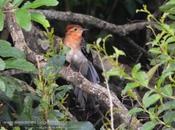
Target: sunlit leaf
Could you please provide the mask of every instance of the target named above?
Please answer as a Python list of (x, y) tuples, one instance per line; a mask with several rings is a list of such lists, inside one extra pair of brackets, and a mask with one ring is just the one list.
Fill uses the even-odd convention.
[(127, 83), (127, 84), (122, 92), (122, 94), (124, 94), (131, 89), (133, 89), (137, 87), (139, 87), (140, 84), (136, 82), (130, 82), (132, 83)]
[(130, 111), (129, 109), (129, 114), (132, 115), (134, 115), (138, 113), (143, 111), (143, 109), (141, 108), (136, 107), (132, 108)]
[(125, 53), (121, 50), (117, 49), (119, 48), (113, 47), (114, 50), (117, 55), (118, 56), (125, 55)]
[(17, 22), (21, 27), (27, 31), (30, 31), (32, 26), (31, 21), (31, 15), (27, 9), (17, 9), (15, 13)]
[(35, 66), (31, 63), (29, 62), (24, 59), (9, 59), (5, 61), (6, 65), (6, 69), (14, 69), (12, 68), (22, 70), (28, 72), (35, 72), (36, 70)]
[(153, 54), (157, 54), (155, 55), (160, 54), (161, 54), (161, 52), (160, 48), (156, 47), (158, 48), (153, 48), (149, 49), (149, 53), (150, 52)]
[(59, 3), (58, 2), (57, 0), (36, 0), (32, 2), (26, 2), (28, 3), (24, 4), (23, 8), (29, 8), (33, 9), (37, 8), (41, 6), (55, 6)]
[(159, 94), (152, 94), (152, 95), (145, 98), (144, 97), (142, 101), (143, 103), (143, 104), (146, 108), (153, 104), (157, 102), (161, 97)]
[(175, 1), (170, 1), (160, 7), (160, 10), (165, 12), (166, 11), (167, 11), (172, 8), (175, 7)]
[(157, 124), (152, 121), (149, 121), (144, 124), (143, 125), (141, 129), (142, 130), (153, 130), (153, 129), (156, 125)]
[(160, 65), (161, 64), (158, 64), (154, 66), (147, 72), (148, 80), (151, 80), (153, 76), (157, 70)]
[(6, 1), (7, 0), (0, 0), (0, 8), (1, 8), (5, 5)]
[(165, 86), (161, 88), (161, 92), (166, 95), (168, 96), (172, 96), (173, 92), (172, 85), (170, 84), (166, 85)]
[(112, 76), (117, 76), (122, 77), (126, 75), (124, 71), (125, 70), (124, 67), (116, 67), (111, 69), (105, 73), (105, 76), (109, 77)]
[(18, 49), (14, 47), (11, 47), (10, 43), (6, 41), (2, 40), (0, 40), (0, 56), (3, 57), (8, 57), (21, 58), (25, 58), (25, 56), (24, 52), (23, 52)]
[(50, 26), (49, 22), (43, 14), (39, 13), (32, 12), (31, 15), (31, 19), (34, 21), (40, 23), (46, 30), (49, 26), (50, 28)]
[(166, 72), (168, 73), (163, 73), (159, 78), (157, 82), (157, 87), (160, 88), (162, 84), (168, 76), (172, 75), (174, 73), (172, 72)]
[(13, 0), (12, 4), (16, 6), (18, 6), (25, 0)]
[(133, 77), (135, 77), (135, 74), (140, 70), (141, 66), (141, 64), (139, 64), (135, 65), (132, 69), (132, 73), (131, 71)]

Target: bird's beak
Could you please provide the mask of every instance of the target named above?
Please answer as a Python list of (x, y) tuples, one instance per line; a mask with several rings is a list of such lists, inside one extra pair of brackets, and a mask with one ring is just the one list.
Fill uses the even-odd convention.
[(81, 29), (84, 31), (82, 32), (87, 31), (89, 30), (85, 28)]

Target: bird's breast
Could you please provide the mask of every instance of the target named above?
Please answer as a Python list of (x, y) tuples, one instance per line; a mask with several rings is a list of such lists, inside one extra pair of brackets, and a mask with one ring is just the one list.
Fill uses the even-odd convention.
[(74, 51), (72, 50), (67, 54), (66, 59), (69, 63), (81, 64), (87, 62), (87, 59), (81, 51), (81, 50)]

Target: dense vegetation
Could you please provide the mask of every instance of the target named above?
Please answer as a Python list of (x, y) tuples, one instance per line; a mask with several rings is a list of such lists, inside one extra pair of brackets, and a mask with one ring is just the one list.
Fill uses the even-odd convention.
[[(99, 129), (104, 130), (113, 129), (118, 129), (123, 130), (127, 129), (158, 130), (167, 130), (174, 129), (175, 115), (175, 98), (174, 94), (175, 78), (175, 55), (174, 51), (175, 45), (175, 31), (174, 27), (175, 13), (175, 0), (169, 0), (165, 2), (162, 0), (98, 0), (86, 0), (82, 1), (72, 0), (56, 1), (58, 0), (0, 0), (0, 101), (0, 122), (2, 130), (11, 129), (17, 130), (24, 129), (47, 129), (90, 130)], [(90, 30), (84, 34), (85, 40), (89, 43), (86, 47), (88, 52), (92, 51), (94, 65), (95, 65), (101, 79), (99, 85), (92, 84), (78, 73), (65, 69), (65, 57), (69, 49), (64, 46), (60, 37), (64, 37), (65, 27), (68, 23), (78, 23)], [(88, 107), (83, 111), (76, 101), (76, 97), (73, 92), (74, 87), (79, 87), (86, 92), (98, 97), (100, 101), (97, 108), (93, 109)], [(54, 18), (49, 13), (53, 8), (57, 14)], [(69, 11), (80, 13), (85, 15), (70, 13)], [(85, 81), (83, 85), (80, 81)]]

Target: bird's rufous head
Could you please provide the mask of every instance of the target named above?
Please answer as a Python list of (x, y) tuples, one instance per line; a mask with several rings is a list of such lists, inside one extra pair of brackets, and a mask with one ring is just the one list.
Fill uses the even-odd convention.
[(82, 35), (85, 30), (88, 30), (83, 28), (79, 25), (73, 24), (69, 24), (68, 26), (67, 24), (66, 31), (66, 32), (64, 40), (64, 44), (71, 48), (78, 48), (80, 46), (82, 38)]
[(66, 35), (73, 35), (82, 36), (83, 32), (83, 31), (87, 30), (83, 28), (79, 25), (73, 24), (69, 24), (68, 26), (67, 24), (66, 31)]

